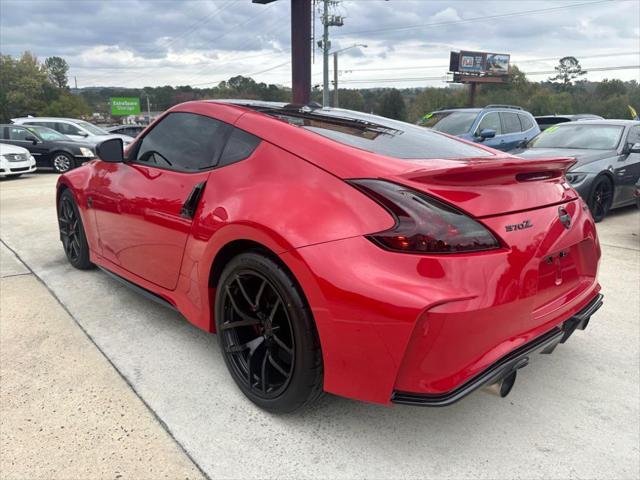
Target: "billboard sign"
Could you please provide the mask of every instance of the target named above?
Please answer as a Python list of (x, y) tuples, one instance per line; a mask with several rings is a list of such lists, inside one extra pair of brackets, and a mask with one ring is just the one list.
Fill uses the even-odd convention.
[(482, 52), (468, 52), (464, 51), (460, 52), (459, 63), (459, 72), (472, 72), (481, 73), (484, 69), (486, 57), (486, 54)]
[(510, 55), (506, 54), (486, 53), (486, 71), (494, 75), (506, 75), (509, 71)]
[(140, 107), (140, 99), (135, 97), (110, 97), (111, 115), (116, 116), (138, 115), (141, 112)]
[(481, 74), (490, 75), (507, 75), (509, 70), (510, 55), (484, 52), (460, 51), (462, 52), (451, 52), (450, 61), (450, 68), (452, 72)]

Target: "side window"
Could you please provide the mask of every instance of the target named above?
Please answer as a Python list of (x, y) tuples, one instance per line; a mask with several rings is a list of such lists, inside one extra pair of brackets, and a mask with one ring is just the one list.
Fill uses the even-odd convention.
[(635, 127), (631, 127), (627, 138), (627, 143), (635, 144), (636, 143), (640, 143), (640, 126), (633, 126)]
[(533, 121), (529, 116), (521, 114), (518, 115), (522, 127), (522, 131), (527, 131), (532, 128), (534, 127), (534, 125)]
[(476, 131), (478, 133), (484, 129), (491, 129), (496, 131), (496, 135), (502, 134), (502, 130), (501, 125), (499, 114), (497, 112), (493, 112), (485, 115), (480, 122)]
[(223, 152), (220, 158), (219, 165), (220, 166), (228, 165), (248, 158), (255, 150), (260, 143), (261, 139), (249, 133), (239, 129), (234, 128), (226, 144)]
[(0, 138), (5, 139), (9, 139), (9, 131), (8, 133), (9, 127), (2, 127), (0, 130), (1, 130), (0, 134), (1, 132)]
[(508, 112), (501, 112), (500, 115), (502, 119), (503, 123), (503, 134), (517, 133), (521, 132), (521, 126), (520, 122), (516, 113)]
[(54, 129), (61, 133), (68, 135), (82, 135), (83, 132), (80, 129), (73, 125), (68, 123), (56, 122), (55, 125)]
[(26, 141), (26, 137), (30, 136), (33, 137), (33, 135), (29, 131), (24, 128), (16, 127), (9, 127), (9, 139), (13, 140)]
[(189, 113), (176, 112), (168, 115), (153, 128), (142, 140), (136, 156), (136, 162), (173, 170), (188, 172), (199, 171), (216, 166), (224, 143), (225, 135), (231, 127), (224, 123), (206, 116)]

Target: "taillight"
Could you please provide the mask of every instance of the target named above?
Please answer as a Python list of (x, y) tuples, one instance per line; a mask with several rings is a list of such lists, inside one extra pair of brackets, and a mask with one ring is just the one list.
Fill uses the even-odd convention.
[(492, 233), (481, 224), (458, 210), (425, 194), (397, 184), (381, 180), (367, 179), (349, 180), (349, 183), (383, 206), (394, 218), (396, 222), (392, 229), (368, 235), (367, 238), (386, 249), (399, 252), (440, 254), (484, 251), (500, 248), (500, 244)]

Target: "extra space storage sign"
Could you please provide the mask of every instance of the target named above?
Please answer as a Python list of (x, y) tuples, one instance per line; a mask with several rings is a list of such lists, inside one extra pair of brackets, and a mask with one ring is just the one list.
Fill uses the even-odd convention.
[(111, 111), (111, 115), (117, 116), (121, 116), (134, 115), (140, 114), (140, 99), (133, 97), (110, 97)]

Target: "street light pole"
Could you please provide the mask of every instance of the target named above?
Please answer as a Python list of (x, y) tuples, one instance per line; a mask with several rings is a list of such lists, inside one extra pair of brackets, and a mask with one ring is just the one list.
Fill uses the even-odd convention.
[(338, 95), (339, 97), (338, 82), (338, 52), (334, 52), (333, 57), (334, 55), (334, 87), (333, 106), (334, 108), (338, 108), (339, 104), (339, 100)]
[[(367, 48), (368, 46), (364, 44), (355, 44), (348, 47), (332, 52), (334, 57), (334, 84), (333, 107), (336, 108), (339, 106), (338, 91), (339, 90), (338, 83), (338, 53), (348, 50), (352, 48), (362, 47), (363, 48)], [(329, 87), (325, 87), (325, 91), (326, 89)], [(327, 77), (328, 80), (328, 74)]]
[(322, 42), (323, 52), (323, 99), (322, 106), (325, 108), (329, 106), (329, 47), (330, 49), (329, 40), (329, 20), (328, 16), (329, 10), (329, 4), (327, 0), (324, 0), (323, 5), (323, 15), (322, 19), (323, 27), (323, 38)]

